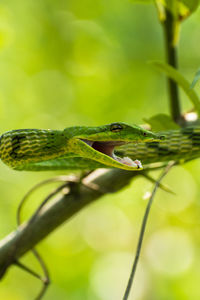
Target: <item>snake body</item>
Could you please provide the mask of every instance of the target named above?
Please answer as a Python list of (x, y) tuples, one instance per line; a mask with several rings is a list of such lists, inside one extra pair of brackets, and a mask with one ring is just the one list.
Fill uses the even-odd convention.
[[(97, 127), (73, 127), (60, 130), (22, 129), (9, 131), (3, 134), (0, 138), (0, 154), (1, 160), (12, 168), (18, 170), (38, 171), (43, 170), (80, 169), (95, 169), (101, 167), (115, 167), (129, 170), (142, 169), (141, 165), (137, 163), (140, 159), (144, 165), (159, 162), (166, 162), (171, 160), (180, 161), (187, 161), (196, 158), (200, 156), (200, 127), (190, 127), (167, 131), (154, 134), (139, 127), (132, 126), (122, 123), (116, 123)], [(133, 160), (138, 159), (129, 164), (128, 158)], [(114, 154), (110, 152), (113, 148)], [(123, 155), (127, 159), (122, 159)], [(160, 137), (165, 136), (164, 140)], [(114, 129), (111, 131), (112, 125)], [(123, 130), (119, 129), (123, 126)]]
[(68, 169), (93, 169), (99, 167), (114, 167), (129, 170), (141, 170), (143, 165), (137, 160), (133, 161), (128, 158), (123, 159), (114, 155), (114, 148), (119, 145), (126, 144), (130, 142), (151, 141), (158, 141), (164, 137), (146, 130), (136, 125), (129, 125), (121, 122), (96, 127), (76, 126), (60, 130), (25, 129), (13, 130), (7, 132), (1, 135), (0, 140), (0, 157), (3, 162), (12, 168), (18, 170), (30, 170), (34, 171), (45, 170)]
[(130, 144), (124, 145), (115, 150), (117, 155), (126, 155), (130, 157), (130, 158), (135, 157), (143, 162), (143, 164), (147, 164), (161, 162), (167, 162), (172, 160), (177, 161), (188, 161), (200, 157), (200, 126), (193, 127), (188, 127), (175, 130), (164, 131), (159, 133), (165, 135), (165, 140), (157, 142), (144, 143)]
[(28, 163), (31, 162), (31, 163), (44, 160), (52, 159), (56, 157), (61, 156), (64, 154), (65, 139), (61, 132), (53, 130), (27, 129), (23, 129), (21, 130), (13, 130), (5, 133), (1, 136), (0, 141), (0, 155), (2, 160), (7, 164), (13, 168), (16, 167), (24, 162)]

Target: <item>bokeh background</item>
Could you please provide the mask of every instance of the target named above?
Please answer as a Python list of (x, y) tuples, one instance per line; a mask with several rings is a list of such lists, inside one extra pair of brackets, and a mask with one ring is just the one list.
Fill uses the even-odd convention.
[[(153, 60), (164, 60), (164, 47), (162, 29), (158, 21), (156, 11), (153, 5), (134, 4), (127, 0), (46, 0), (42, 1), (28, 0), (1, 0), (0, 5), (0, 115), (1, 133), (11, 129), (26, 128), (45, 128), (60, 129), (75, 125), (98, 125), (118, 121), (141, 124), (144, 118), (148, 118), (158, 113), (168, 113), (167, 94), (164, 76), (156, 72), (146, 61)], [(143, 178), (138, 178), (128, 187), (115, 195), (108, 195), (86, 208), (37, 246), (49, 267), (52, 283), (43, 300), (121, 300), (131, 267), (142, 218), (149, 192), (152, 188), (152, 184)], [(150, 217), (134, 286), (130, 300), (173, 300), (200, 299), (199, 279), (200, 275), (200, 235), (199, 176), (200, 162), (196, 160), (181, 167), (174, 168), (164, 181), (175, 191), (176, 196), (158, 191)], [(51, 177), (60, 172), (47, 172), (33, 173), (13, 171), (1, 163), (0, 168), (0, 239), (16, 228), (16, 211), (19, 201), (28, 189), (41, 180)], [(179, 50), (180, 71), (191, 81), (199, 65), (200, 31), (200, 11), (196, 11), (182, 26)], [(13, 300), (32, 300), (41, 287), (41, 282), (13, 266), (0, 283), (0, 299)], [(23, 218), (27, 218), (52, 187), (47, 187), (34, 194), (26, 207)], [(23, 258), (23, 262), (39, 270), (37, 263), (29, 253)], [(184, 110), (191, 106), (185, 96), (181, 93)]]

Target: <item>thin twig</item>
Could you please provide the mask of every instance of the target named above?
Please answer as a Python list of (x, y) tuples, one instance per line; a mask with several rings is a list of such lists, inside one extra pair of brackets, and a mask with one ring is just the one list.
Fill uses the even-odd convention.
[[(42, 208), (50, 199), (61, 191), (69, 182), (65, 181), (68, 179), (69, 181), (69, 176), (58, 176), (60, 177), (56, 177), (46, 180), (45, 180), (36, 185), (25, 195), (20, 203), (20, 204), (17, 211), (17, 222), (18, 226), (20, 225), (21, 221), (21, 211), (24, 205), (31, 193), (40, 187), (44, 185), (49, 183), (58, 181), (65, 182), (65, 184), (63, 184), (57, 188), (52, 191), (42, 202), (37, 209), (30, 219), (28, 223), (29, 224), (31, 224), (35, 219)], [(35, 299), (36, 300), (41, 300), (45, 293), (47, 289), (50, 282), (50, 279), (48, 270), (46, 265), (44, 261), (36, 249), (32, 248), (31, 251), (39, 263), (44, 274), (44, 277), (42, 277), (34, 271), (29, 268), (18, 261), (15, 261), (15, 264), (24, 270), (28, 272), (34, 276), (42, 281), (43, 285), (41, 290), (39, 294)], [(70, 176), (70, 180), (72, 180), (71, 178)]]
[[(21, 223), (21, 215), (22, 209), (24, 205), (32, 193), (39, 188), (49, 183), (56, 182), (62, 182), (64, 181), (65, 183), (61, 185), (50, 193), (42, 202), (36, 210), (28, 222), (28, 226), (30, 226), (38, 215), (42, 208), (46, 205), (49, 200), (61, 191), (66, 187), (69, 187), (70, 193), (74, 186), (72, 185), (76, 184), (76, 190), (77, 188), (77, 183), (81, 182), (79, 178), (70, 176), (60, 176), (45, 180), (36, 185), (27, 192), (21, 201), (18, 207), (17, 214), (17, 223), (19, 227)], [(46, 265), (44, 261), (36, 249), (32, 248), (31, 251), (39, 263), (41, 267), (44, 274), (44, 277), (42, 277), (37, 273), (18, 261), (15, 261), (15, 264), (22, 269), (26, 271), (30, 274), (39, 279), (43, 282), (43, 285), (41, 290), (39, 294), (35, 299), (36, 300), (41, 300), (45, 293), (47, 289), (50, 282), (50, 279), (48, 270)], [(88, 185), (85, 186), (93, 190), (94, 186), (92, 184), (92, 186), (88, 184)]]
[(151, 206), (153, 202), (154, 197), (158, 187), (159, 187), (160, 183), (167, 173), (168, 173), (172, 166), (176, 165), (175, 164), (174, 162), (170, 162), (164, 170), (159, 178), (156, 182), (150, 198), (147, 204), (147, 205), (143, 219), (140, 232), (137, 246), (136, 250), (136, 254), (134, 260), (134, 261), (131, 272), (128, 282), (123, 298), (123, 300), (127, 300), (129, 296), (131, 288), (132, 287), (135, 274), (139, 258), (141, 251), (142, 244), (146, 227), (147, 222)]
[(41, 203), (36, 210), (28, 222), (28, 226), (33, 222), (41, 210), (46, 204), (49, 200), (61, 191), (66, 187), (68, 183), (66, 181), (65, 183), (61, 185), (57, 188), (52, 191)]
[[(176, 193), (168, 187), (168, 186), (161, 183), (159, 184), (159, 188), (166, 192), (171, 194), (176, 195)], [(143, 173), (144, 178), (145, 178), (150, 181), (150, 182), (155, 183), (158, 181), (152, 177), (147, 173)]]
[(28, 267), (22, 263), (18, 261), (15, 261), (14, 264), (19, 267), (21, 267), (19, 268), (27, 272), (36, 278), (42, 281), (43, 279), (40, 275)]
[(50, 283), (50, 278), (48, 270), (46, 265), (43, 259), (40, 255), (37, 250), (33, 248), (32, 250), (31, 250), (35, 257), (38, 261), (43, 271), (44, 275), (44, 276), (45, 277), (41, 278), (42, 282), (43, 283), (42, 288), (40, 292), (35, 299), (36, 300), (41, 300), (47, 290), (48, 287)]
[(70, 181), (74, 180), (75, 182), (76, 178), (77, 177), (69, 175), (71, 176), (58, 176), (45, 180), (42, 181), (32, 187), (24, 196), (20, 202), (20, 203), (17, 209), (17, 221), (18, 227), (21, 223), (20, 217), (21, 213), (21, 212), (25, 203), (32, 193), (38, 189), (39, 188), (47, 184), (57, 182), (66, 182), (70, 180)]

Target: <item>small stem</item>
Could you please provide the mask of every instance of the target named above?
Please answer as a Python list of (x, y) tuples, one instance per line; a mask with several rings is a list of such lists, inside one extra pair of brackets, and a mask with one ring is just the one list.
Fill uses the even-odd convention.
[(36, 278), (42, 281), (43, 281), (43, 278), (38, 274), (34, 271), (32, 270), (31, 269), (20, 262), (18, 261), (14, 261), (14, 264), (19, 267), (23, 270), (27, 272)]
[[(166, 9), (166, 17), (164, 21), (162, 22), (164, 30), (165, 43), (166, 53), (166, 57), (167, 63), (177, 69), (178, 68), (177, 49), (177, 40), (176, 33), (177, 35), (176, 28), (177, 30), (176, 25), (178, 26), (178, 21), (175, 21), (175, 20), (171, 12)], [(172, 117), (174, 121), (180, 124), (182, 120), (181, 113), (181, 109), (179, 95), (178, 87), (177, 85), (172, 79), (168, 78), (168, 86), (169, 96), (170, 112)]]

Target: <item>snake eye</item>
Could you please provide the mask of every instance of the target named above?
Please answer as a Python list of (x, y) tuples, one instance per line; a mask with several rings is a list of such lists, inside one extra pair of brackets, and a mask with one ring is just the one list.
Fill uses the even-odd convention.
[(143, 132), (143, 136), (147, 136), (147, 133), (145, 132)]
[(110, 130), (113, 132), (118, 132), (122, 130), (123, 128), (121, 124), (117, 123), (114, 123), (110, 125)]

